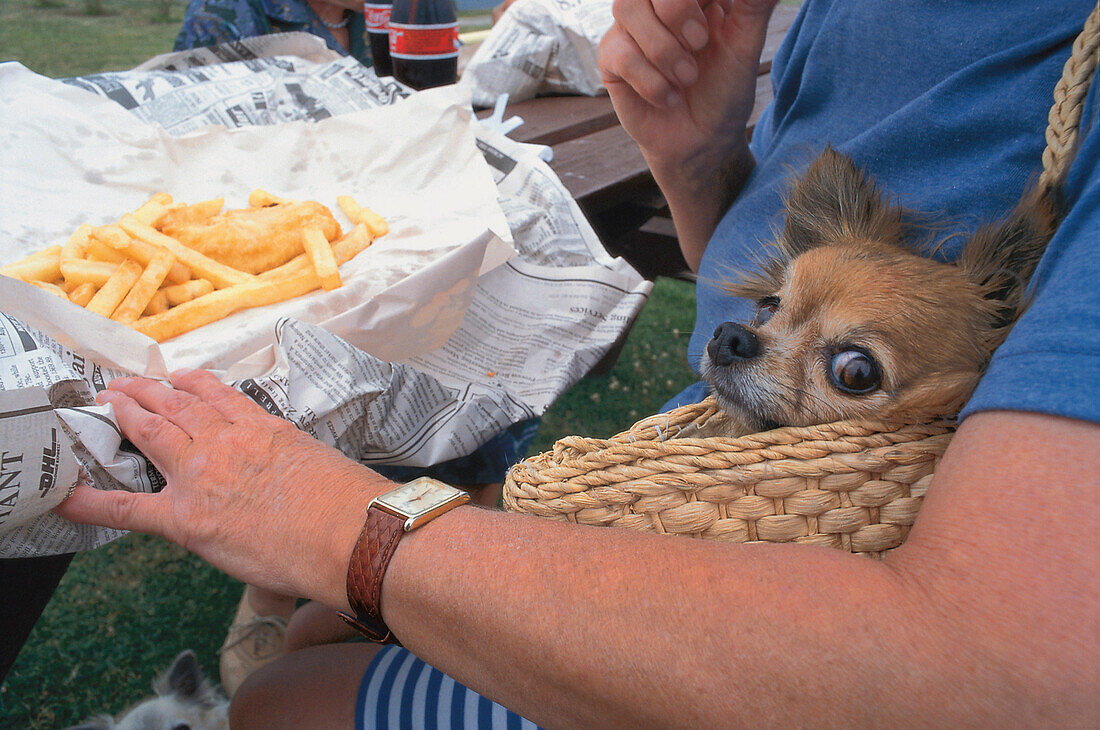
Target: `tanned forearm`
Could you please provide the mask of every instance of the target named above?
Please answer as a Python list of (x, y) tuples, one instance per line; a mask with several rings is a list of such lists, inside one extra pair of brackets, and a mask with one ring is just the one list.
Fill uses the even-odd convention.
[(745, 144), (730, 151), (722, 164), (715, 165), (712, 149), (706, 159), (667, 164), (655, 159), (648, 161), (656, 181), (668, 203), (683, 255), (691, 270), (697, 272), (705, 249), (718, 223), (740, 191), (756, 163), (749, 147)]
[[(792, 545), (731, 545), (556, 523), (463, 507), (409, 536), (394, 557), (385, 585), (382, 608), (391, 627), (411, 650), (473, 688), (548, 727), (828, 725), (937, 725), (1054, 722), (1083, 718), (1094, 709), (1099, 626), (1096, 616), (1098, 539), (1093, 528), (1075, 545), (1052, 545), (1045, 528), (1021, 542), (1018, 530), (1039, 519), (1072, 520), (1082, 503), (1095, 521), (1097, 497), (1097, 427), (1018, 413), (975, 417), (965, 424), (940, 469), (912, 539), (883, 563), (824, 549)], [(1045, 453), (1040, 460), (1011, 450), (1025, 439)]]
[(671, 546), (672, 538), (573, 526), (468, 510), (414, 542), (391, 569), (383, 602), (391, 627), (412, 651), (472, 687), (545, 727), (714, 727), (717, 721), (736, 726), (757, 725), (762, 717), (807, 717), (843, 687), (862, 697), (835, 717), (859, 724), (868, 721), (867, 711), (882, 712), (872, 695), (881, 683), (868, 684), (861, 678), (874, 674), (886, 685), (902, 682), (923, 645), (907, 608), (917, 603), (882, 563), (798, 546), (725, 546), (697, 541)]
[[(382, 588), (382, 617), (412, 651), (469, 686), (549, 727), (699, 727), (776, 725), (1093, 726), (1100, 715), (1100, 492), (1100, 425), (1031, 414), (1001, 412), (975, 415), (961, 425), (940, 465), (908, 542), (881, 562), (820, 548), (792, 545), (730, 545), (567, 524), (461, 507), (406, 535), (397, 548)], [(73, 520), (163, 535), (248, 583), (346, 609), (345, 575), (369, 499), (393, 486), (200, 370), (174, 373), (173, 388), (143, 379), (117, 379), (99, 400), (111, 403), (123, 432), (167, 475), (167, 487), (153, 495), (79, 485), (57, 512)]]

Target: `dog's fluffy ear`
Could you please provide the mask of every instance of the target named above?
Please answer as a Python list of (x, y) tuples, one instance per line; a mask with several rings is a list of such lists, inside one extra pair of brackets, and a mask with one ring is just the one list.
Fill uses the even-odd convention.
[(798, 256), (816, 247), (844, 241), (869, 239), (888, 244), (901, 244), (905, 230), (902, 208), (890, 205), (874, 183), (849, 157), (827, 146), (793, 185), (786, 199), (786, 218), (783, 231), (773, 247), (763, 252), (755, 262), (755, 270), (742, 272), (721, 285), (730, 294), (755, 300), (776, 292), (782, 287), (788, 264)]
[(735, 273), (728, 279), (720, 281), (719, 285), (724, 291), (733, 296), (746, 298), (755, 301), (774, 294), (782, 288), (789, 260), (783, 255), (778, 255), (770, 258), (759, 257), (756, 261), (756, 269), (745, 269)]
[(165, 673), (154, 683), (154, 689), (159, 696), (176, 695), (182, 698), (192, 698), (199, 692), (204, 680), (195, 653), (189, 649), (179, 653)]
[(902, 209), (887, 202), (873, 181), (857, 167), (851, 159), (827, 146), (824, 151), (795, 183), (787, 199), (787, 215), (781, 243), (790, 259), (817, 246), (848, 240), (874, 240), (886, 243), (900, 242), (903, 234)]
[(183, 700), (188, 700), (203, 706), (214, 706), (218, 699), (213, 689), (203, 675), (194, 651), (188, 649), (178, 654), (171, 666), (154, 683), (153, 688), (158, 696), (175, 696)]
[(1037, 187), (1025, 195), (1013, 211), (1001, 221), (984, 226), (967, 242), (956, 263), (969, 279), (980, 286), (986, 298), (1000, 304), (1001, 311), (995, 326), (1003, 329), (1015, 322), (1026, 308), (1028, 301), (1028, 283), (1057, 227), (1058, 220), (1052, 200)]

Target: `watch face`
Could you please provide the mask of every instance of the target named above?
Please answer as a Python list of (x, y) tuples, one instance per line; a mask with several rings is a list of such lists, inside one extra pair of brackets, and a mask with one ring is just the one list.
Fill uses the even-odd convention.
[(377, 498), (378, 502), (411, 518), (423, 514), (463, 493), (462, 491), (450, 486), (426, 477), (421, 477)]

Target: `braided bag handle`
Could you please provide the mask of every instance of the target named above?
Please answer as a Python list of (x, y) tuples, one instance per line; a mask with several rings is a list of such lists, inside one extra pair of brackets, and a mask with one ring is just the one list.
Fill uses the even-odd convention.
[[(570, 436), (556, 442), (552, 450), (523, 461), (510, 470), (504, 486), (505, 508), (560, 520), (740, 542), (755, 541), (814, 543), (879, 557), (905, 540), (933, 473), (954, 432), (951, 422), (912, 423), (881, 421), (843, 421), (808, 427), (786, 427), (734, 438), (723, 436), (729, 421), (712, 397), (640, 420), (631, 429), (607, 439)], [(1100, 5), (1089, 16), (1057, 83), (1049, 116), (1040, 184), (1047, 194), (1056, 194), (1073, 159), (1084, 101), (1100, 55)]]
[(1071, 54), (1063, 69), (1063, 74), (1054, 89), (1054, 102), (1050, 110), (1045, 135), (1047, 145), (1042, 155), (1043, 169), (1040, 178), (1040, 185), (1047, 191), (1054, 190), (1065, 177), (1077, 146), (1080, 121), (1085, 99), (1100, 58), (1100, 3), (1091, 11), (1082, 31), (1075, 40)]

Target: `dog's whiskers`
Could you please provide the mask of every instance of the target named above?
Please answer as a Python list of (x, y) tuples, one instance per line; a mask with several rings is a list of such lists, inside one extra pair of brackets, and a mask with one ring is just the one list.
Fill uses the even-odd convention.
[(793, 413), (806, 413), (805, 400), (813, 401), (822, 407), (822, 411), (819, 415), (831, 414), (835, 409), (827, 400), (809, 390), (786, 383), (776, 382), (784, 391), (776, 394), (790, 406)]

